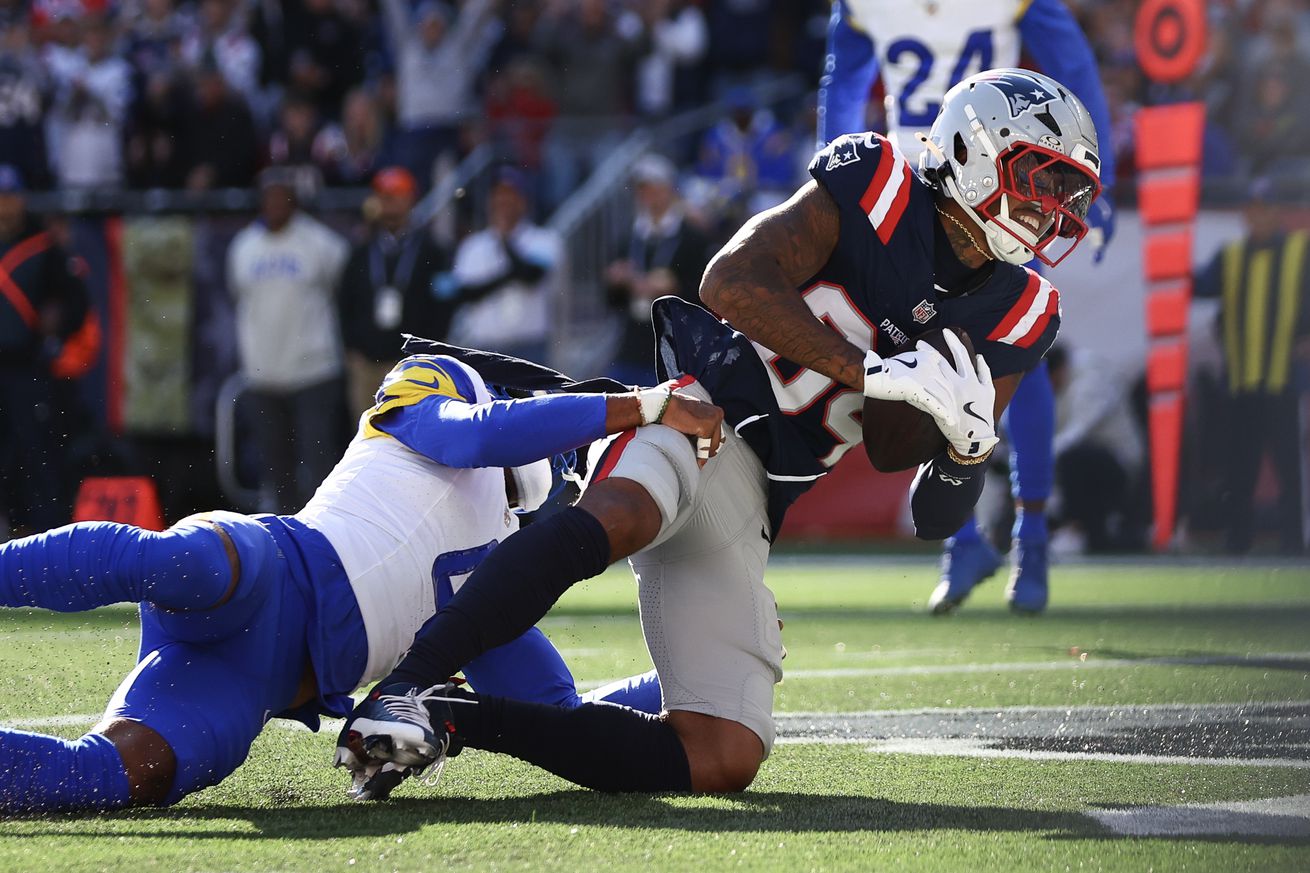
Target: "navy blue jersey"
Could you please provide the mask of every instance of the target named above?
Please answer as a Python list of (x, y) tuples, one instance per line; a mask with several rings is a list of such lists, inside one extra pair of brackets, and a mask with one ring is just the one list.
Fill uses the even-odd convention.
[[(798, 289), (812, 313), (855, 345), (889, 355), (919, 333), (950, 326), (964, 329), (997, 378), (1033, 368), (1053, 343), (1059, 324), (1059, 297), (1048, 281), (1026, 268), (993, 261), (980, 270), (969, 270), (954, 257), (938, 216), (932, 190), (882, 136), (868, 133), (840, 137), (816, 155), (808, 170), (833, 199), (840, 210), (840, 237), (828, 262)], [(658, 362), (662, 377), (688, 372), (701, 381), (738, 431), (760, 455), (773, 486), (771, 513), (776, 531), (786, 506), (861, 440), (863, 395), (821, 374), (793, 364), (715, 320), (707, 311), (667, 299), (656, 303), (656, 330), (659, 341)]]

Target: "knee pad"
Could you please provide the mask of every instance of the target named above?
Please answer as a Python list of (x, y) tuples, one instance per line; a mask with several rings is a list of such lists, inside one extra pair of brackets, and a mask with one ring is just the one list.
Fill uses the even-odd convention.
[(694, 450), (688, 437), (667, 426), (650, 425), (620, 434), (605, 445), (593, 467), (588, 484), (608, 478), (625, 478), (636, 482), (648, 492), (660, 510), (663, 529), (673, 522), (681, 509), (690, 503), (699, 472)]

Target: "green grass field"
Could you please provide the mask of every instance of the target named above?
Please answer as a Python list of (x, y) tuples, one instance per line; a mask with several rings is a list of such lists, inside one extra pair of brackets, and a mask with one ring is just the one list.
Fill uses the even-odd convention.
[[(0, 870), (512, 870), (747, 869), (766, 870), (1308, 870), (1310, 854), (1310, 566), (1091, 564), (1056, 568), (1052, 610), (1039, 620), (1013, 617), (1003, 610), (1001, 584), (989, 581), (958, 616), (932, 620), (919, 611), (936, 574), (929, 560), (830, 563), (792, 559), (777, 562), (769, 577), (785, 623), (788, 677), (776, 693), (782, 738), (750, 791), (735, 797), (612, 796), (587, 792), (511, 759), (470, 751), (451, 762), (440, 786), (405, 785), (390, 804), (356, 805), (344, 797), (345, 777), (329, 767), (336, 727), (317, 735), (272, 724), (235, 776), (171, 809), (0, 822)], [(81, 616), (6, 610), (0, 620), (0, 723), (75, 737), (88, 726), (136, 655), (135, 618), (128, 608)], [(635, 616), (633, 583), (613, 572), (572, 592), (542, 624), (585, 686), (650, 668)], [(1175, 807), (1145, 819), (1142, 807)]]

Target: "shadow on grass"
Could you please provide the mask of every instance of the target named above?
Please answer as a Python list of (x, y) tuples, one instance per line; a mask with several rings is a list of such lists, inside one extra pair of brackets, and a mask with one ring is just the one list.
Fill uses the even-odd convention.
[[(484, 799), (461, 797), (401, 799), (382, 804), (343, 804), (292, 806), (264, 809), (227, 805), (186, 807), (170, 810), (135, 810), (109, 815), (110, 830), (69, 831), (70, 820), (64, 818), (48, 833), (38, 830), (8, 834), (10, 838), (83, 836), (239, 840), (314, 840), (403, 835), (429, 825), (513, 823), (673, 830), (691, 832), (824, 833), (859, 832), (1003, 832), (1040, 834), (1049, 839), (1124, 839), (1082, 812), (1043, 811), (1004, 807), (903, 802), (859, 796), (766, 792), (751, 792), (689, 804), (669, 796), (601, 793), (582, 790), (563, 790), (518, 798)], [(1310, 838), (1239, 836), (1185, 837), (1179, 839), (1310, 846)], [(227, 821), (253, 824), (256, 832), (186, 827), (190, 823)], [(141, 822), (140, 830), (123, 830), (121, 824)]]

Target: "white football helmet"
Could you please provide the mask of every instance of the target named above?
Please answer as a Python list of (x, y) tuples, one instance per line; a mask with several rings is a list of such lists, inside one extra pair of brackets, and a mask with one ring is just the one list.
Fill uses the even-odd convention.
[(960, 205), (984, 232), (990, 250), (998, 259), (1013, 264), (1023, 264), (1035, 257), (1050, 266), (1062, 260), (1087, 233), (1086, 215), (1089, 207), (1100, 191), (1098, 139), (1091, 117), (1079, 99), (1052, 78), (1024, 69), (995, 69), (966, 78), (948, 91), (926, 141), (920, 168), (924, 178)]

